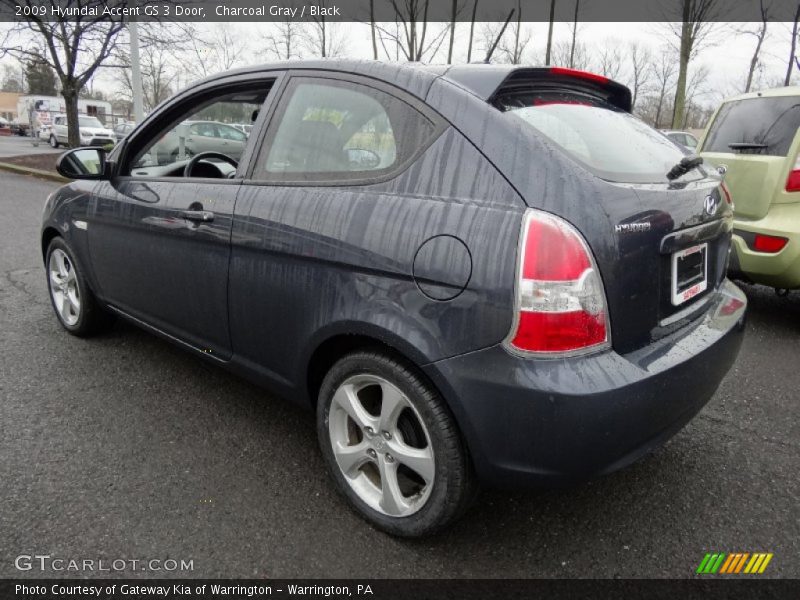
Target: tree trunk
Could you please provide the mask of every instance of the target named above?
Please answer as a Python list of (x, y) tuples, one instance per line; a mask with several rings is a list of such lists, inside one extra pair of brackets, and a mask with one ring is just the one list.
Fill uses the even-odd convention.
[(758, 59), (761, 47), (766, 34), (767, 26), (767, 22), (763, 22), (761, 31), (758, 33), (757, 44), (754, 53), (751, 59), (745, 88), (745, 93), (749, 92), (751, 88), (754, 72), (758, 63)]
[(550, 10), (549, 17), (549, 25), (547, 42), (546, 49), (545, 65), (551, 65), (551, 59), (552, 39), (554, 22), (555, 4), (555, 0), (551, 0)]
[(378, 52), (376, 36), (376, 27), (374, 19), (374, 0), (370, 0), (370, 19), (371, 33), (373, 52), (373, 59), (378, 61)]
[(476, 15), (477, 10), (478, 0), (474, 0), (473, 8), (471, 17), (468, 50), (467, 59), (467, 63), (471, 62), (472, 47), (473, 45), (474, 30)]
[(447, 64), (452, 64), (452, 60), (454, 43), (454, 37), (456, 21), (458, 0), (452, 0), (451, 25), (449, 40), (448, 56), (447, 60)]
[(790, 53), (786, 75), (784, 83), (785, 86), (789, 87), (796, 54), (796, 47), (798, 35), (798, 21), (800, 21), (800, 3), (798, 3), (798, 7), (795, 15), (792, 32), (792, 39)]
[(73, 148), (79, 147), (80, 143), (78, 106), (78, 92), (73, 83), (62, 83), (62, 95), (65, 100), (65, 104), (67, 120), (68, 134), (68, 145)]
[(684, 120), (685, 105), (688, 64), (691, 56), (692, 44), (692, 24), (685, 19), (682, 24), (679, 60), (679, 73), (676, 88), (672, 124), (672, 129), (680, 129)]
[(580, 0), (576, 0), (575, 6), (573, 26), (571, 45), (570, 52), (570, 56), (569, 67), (574, 69), (574, 55), (576, 42), (577, 28), (579, 10), (580, 4)]

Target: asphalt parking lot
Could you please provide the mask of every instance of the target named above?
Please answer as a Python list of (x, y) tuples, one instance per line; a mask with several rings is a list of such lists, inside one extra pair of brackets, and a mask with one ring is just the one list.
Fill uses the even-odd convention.
[[(782, 299), (766, 288), (744, 286), (751, 303), (747, 335), (737, 364), (703, 412), (664, 448), (622, 472), (569, 489), (516, 492), (484, 492), (466, 518), (441, 535), (421, 541), (396, 540), (376, 532), (351, 513), (328, 482), (317, 447), (312, 416), (129, 325), (119, 322), (109, 334), (88, 341), (64, 334), (49, 306), (37, 232), (44, 198), (57, 184), (0, 172), (0, 329), (4, 346), (0, 364), (0, 577), (42, 576), (14, 568), (15, 556), (40, 553), (71, 559), (192, 559), (193, 571), (180, 573), (125, 572), (129, 576), (261, 577), (691, 577), (706, 552), (774, 552), (765, 576), (800, 578), (800, 292)], [(45, 576), (93, 575), (45, 572)]]
[(29, 137), (15, 136), (0, 136), (0, 161), (6, 157), (28, 155), (33, 154), (56, 153), (63, 152), (63, 148), (57, 150), (50, 148), (46, 141), (42, 140), (38, 142), (38, 146), (34, 146), (34, 139)]

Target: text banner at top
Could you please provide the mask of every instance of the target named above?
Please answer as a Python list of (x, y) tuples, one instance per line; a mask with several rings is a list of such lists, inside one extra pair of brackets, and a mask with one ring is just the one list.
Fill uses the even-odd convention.
[[(800, 8), (800, 0), (769, 0), (766, 16), (759, 0), (595, 0), (457, 0), (454, 4), (452, 0), (0, 0), (0, 21), (8, 22), (37, 20), (58, 21), (123, 20), (177, 22), (222, 22), (285, 21), (314, 22), (322, 19), (333, 22), (452, 22), (502, 22), (508, 19), (525, 22), (548, 22), (552, 9), (554, 22), (571, 22), (577, 20), (583, 22), (673, 22), (684, 21), (748, 22), (753, 21), (792, 22), (797, 19)], [(683, 11), (687, 1), (691, 10)]]

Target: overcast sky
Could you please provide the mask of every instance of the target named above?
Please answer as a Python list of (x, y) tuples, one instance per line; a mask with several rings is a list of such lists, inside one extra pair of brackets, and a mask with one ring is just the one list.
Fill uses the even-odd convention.
[[(739, 92), (743, 86), (756, 41), (755, 37), (741, 32), (746, 29), (755, 30), (758, 24), (750, 23), (715, 24), (713, 40), (702, 49), (694, 63), (695, 67), (704, 64), (709, 68), (709, 76), (704, 86), (705, 92), (695, 99), (707, 106), (716, 105), (720, 99)], [(669, 37), (667, 23), (628, 23), (580, 23), (578, 37), (591, 53), (608, 40), (626, 45), (632, 41), (638, 41), (658, 53)], [(783, 80), (790, 50), (791, 23), (770, 23), (768, 35), (761, 52), (762, 69), (756, 78), (756, 85), (762, 87)], [(368, 25), (356, 23), (339, 23), (334, 25), (335, 34), (346, 39), (345, 57), (372, 58), (370, 31)], [(248, 40), (248, 50), (243, 54), (242, 64), (253, 64), (267, 61), (260, 53), (265, 46), (259, 40), (272, 24), (262, 23), (228, 25)], [(543, 63), (548, 23), (523, 23), (524, 30), (533, 36), (524, 56), (528, 63)], [(465, 62), (469, 23), (458, 23), (455, 56), (457, 62)], [(94, 82), (94, 88), (113, 94), (117, 85), (109, 72), (98, 74)], [(554, 31), (554, 43), (568, 42), (571, 36), (572, 23), (556, 23)], [(447, 46), (445, 42), (434, 62), (445, 62)], [(218, 26), (217, 24), (199, 25), (201, 31)], [(482, 26), (479, 22), (476, 26), (476, 40), (480, 39), (479, 32)], [(793, 82), (800, 81), (800, 75), (795, 75)], [(0, 63), (8, 63), (11, 59), (5, 58)]]

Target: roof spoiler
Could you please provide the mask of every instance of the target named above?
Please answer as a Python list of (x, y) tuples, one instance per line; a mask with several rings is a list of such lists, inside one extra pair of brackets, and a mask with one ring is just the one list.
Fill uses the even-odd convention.
[(540, 88), (545, 88), (549, 87), (587, 92), (600, 97), (607, 102), (626, 112), (632, 112), (632, 96), (628, 87), (604, 76), (597, 74), (579, 70), (561, 67), (546, 67), (542, 68), (522, 68), (512, 71), (500, 84), (488, 100), (490, 104), (498, 95), (533, 86)]

